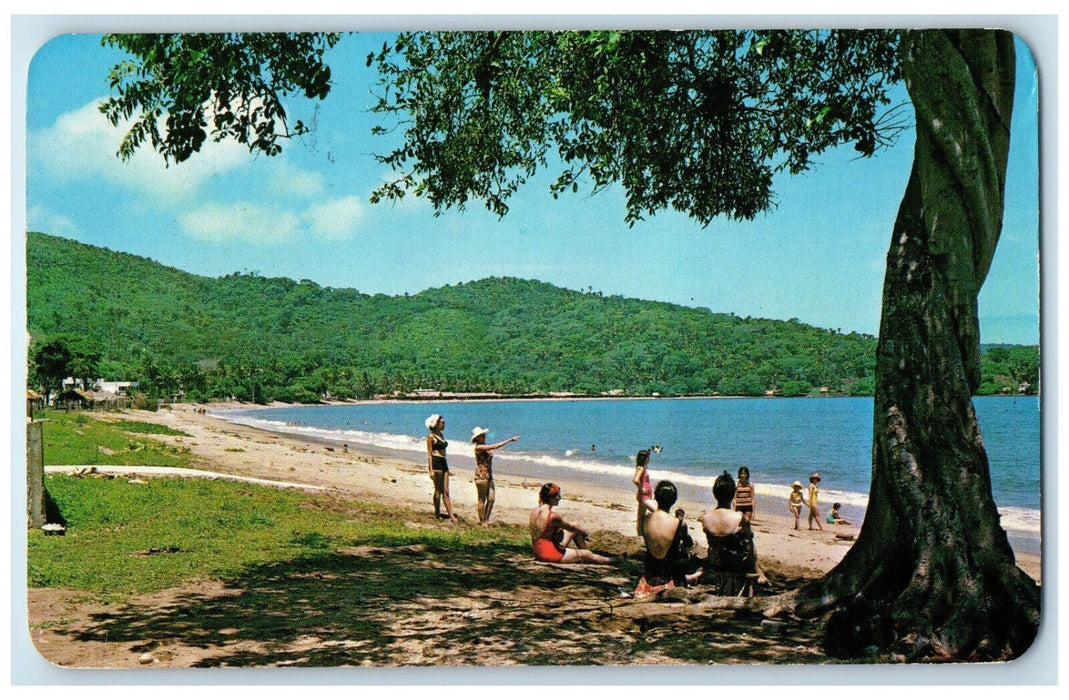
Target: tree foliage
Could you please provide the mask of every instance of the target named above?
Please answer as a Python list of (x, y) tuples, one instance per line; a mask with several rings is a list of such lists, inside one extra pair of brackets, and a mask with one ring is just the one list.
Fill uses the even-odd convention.
[(46, 399), (51, 392), (60, 390), (62, 382), (67, 377), (85, 380), (98, 378), (102, 356), (101, 351), (95, 340), (80, 333), (73, 328), (69, 328), (50, 335), (45, 341), (34, 344), (30, 351), (30, 376), (46, 393)]
[(99, 107), (113, 125), (133, 120), (117, 151), (126, 160), (143, 144), (148, 144), (169, 162), (181, 163), (198, 151), (209, 137), (215, 141), (232, 138), (253, 151), (273, 155), (281, 151), (281, 140), (305, 133), (308, 127), (300, 121), (290, 124), (282, 100), (293, 93), (323, 100), (330, 90), (331, 71), (323, 61), (323, 53), (338, 41), (338, 34), (298, 33), (222, 34), (193, 33), (189, 34), (113, 34), (105, 36), (104, 43), (130, 52), (131, 58), (115, 66), (107, 77), (114, 94)]
[(366, 60), (380, 70), (380, 98), (373, 109), (403, 132), (401, 145), (379, 159), (400, 174), (372, 197), (399, 199), (409, 192), (429, 198), (437, 212), (453, 206), (464, 208), (470, 198), (482, 200), (489, 210), (504, 216), (510, 195), (540, 168), (560, 166), (552, 191), (554, 195), (588, 184), (595, 192), (617, 182), (627, 191), (626, 219), (632, 223), (669, 206), (707, 224), (719, 214), (746, 220), (773, 205), (772, 180), (776, 171), (802, 172), (822, 150), (849, 142), (864, 156), (889, 141), (902, 125), (890, 105), (886, 86), (897, 78), (894, 34), (886, 31), (680, 31), (597, 31), (589, 32), (461, 32), (405, 33)]

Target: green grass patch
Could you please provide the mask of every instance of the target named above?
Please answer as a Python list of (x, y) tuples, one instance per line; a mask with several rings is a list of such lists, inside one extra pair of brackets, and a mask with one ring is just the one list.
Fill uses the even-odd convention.
[(64, 587), (90, 592), (108, 599), (123, 594), (148, 593), (200, 580), (239, 577), (248, 570), (333, 558), (339, 548), (364, 545), (387, 546), (425, 545), (428, 550), (493, 551), (526, 551), (530, 544), (525, 528), (463, 528), (407, 527), (405, 520), (415, 516), (404, 511), (323, 494), (313, 494), (218, 480), (153, 478), (142, 484), (131, 484), (127, 480), (54, 475), (47, 478), (46, 487), (68, 523), (65, 537), (54, 537), (32, 529), (28, 538), (28, 586), (33, 587)]
[(170, 445), (143, 435), (148, 434), (183, 435), (181, 431), (136, 421), (105, 421), (83, 412), (47, 411), (38, 416), (43, 419), (44, 459), (46, 465), (121, 465), (136, 466), (149, 465), (173, 467), (193, 467), (193, 460), (187, 448)]
[(112, 424), (128, 432), (146, 434), (190, 437), (189, 434), (183, 431), (158, 424), (139, 421), (129, 421), (123, 420)]

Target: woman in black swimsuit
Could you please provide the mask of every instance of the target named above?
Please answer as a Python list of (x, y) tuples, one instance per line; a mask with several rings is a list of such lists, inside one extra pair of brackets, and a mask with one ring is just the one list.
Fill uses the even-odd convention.
[(754, 535), (749, 520), (743, 513), (733, 509), (732, 505), (736, 492), (736, 483), (726, 471), (714, 481), (713, 492), (717, 505), (713, 511), (704, 513), (700, 519), (708, 542), (708, 551), (703, 582), (715, 587), (720, 595), (736, 596), (742, 594), (752, 595), (753, 582), (764, 583), (764, 577), (757, 563), (757, 556), (754, 544)]
[(449, 493), (449, 470), (445, 453), (448, 443), (442, 435), (445, 424), (444, 418), (439, 414), (433, 414), (424, 421), (430, 432), (426, 440), (428, 455), (428, 469), (434, 488), (433, 502), (436, 518), (440, 518), (440, 502), (444, 502), (448, 518), (454, 523), (458, 522), (453, 513), (451, 499)]

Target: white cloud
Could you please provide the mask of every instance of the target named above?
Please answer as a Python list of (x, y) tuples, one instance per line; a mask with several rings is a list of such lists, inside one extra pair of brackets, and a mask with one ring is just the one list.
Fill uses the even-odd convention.
[(317, 172), (300, 169), (275, 155), (275, 161), (268, 177), (267, 187), (269, 191), (278, 196), (308, 198), (321, 195), (326, 189), (323, 175)]
[(230, 141), (220, 143), (206, 142), (198, 154), (184, 163), (166, 166), (162, 157), (146, 146), (142, 146), (129, 161), (123, 161), (116, 154), (127, 125), (113, 127), (98, 109), (99, 100), (94, 100), (80, 109), (61, 115), (51, 127), (29, 132), (27, 142), (28, 175), (66, 182), (91, 181), (101, 178), (113, 184), (122, 186), (142, 195), (172, 203), (188, 200), (209, 180), (247, 164), (249, 157), (246, 147)]
[(26, 230), (31, 231), (36, 231), (69, 238), (79, 238), (82, 232), (80, 228), (68, 217), (46, 209), (40, 206), (34, 206), (27, 211), (27, 221)]
[(231, 204), (208, 204), (180, 216), (179, 221), (188, 234), (202, 241), (217, 243), (240, 241), (255, 243), (284, 243), (296, 238), (301, 229), (300, 218), (292, 213), (270, 208), (251, 202), (239, 202)]
[(324, 203), (310, 206), (304, 214), (304, 218), (310, 226), (313, 234), (321, 238), (331, 240), (340, 240), (348, 238), (356, 233), (364, 215), (364, 210), (361, 201), (355, 195), (339, 199), (331, 200)]
[(297, 214), (278, 207), (266, 206), (256, 202), (244, 201), (227, 204), (219, 203), (208, 203), (180, 215), (178, 219), (187, 234), (201, 241), (214, 243), (241, 242), (264, 244), (276, 244), (290, 242), (303, 237), (330, 240), (343, 240), (356, 234), (364, 217), (364, 208), (358, 197), (352, 196), (314, 205)]

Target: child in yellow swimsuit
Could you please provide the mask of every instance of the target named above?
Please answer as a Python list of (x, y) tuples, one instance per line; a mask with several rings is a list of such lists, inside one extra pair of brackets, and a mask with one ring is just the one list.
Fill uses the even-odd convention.
[(799, 521), (802, 506), (804, 502), (801, 482), (797, 481), (792, 485), (792, 490), (789, 496), (788, 505), (795, 518), (795, 522), (794, 529), (799, 529)]

